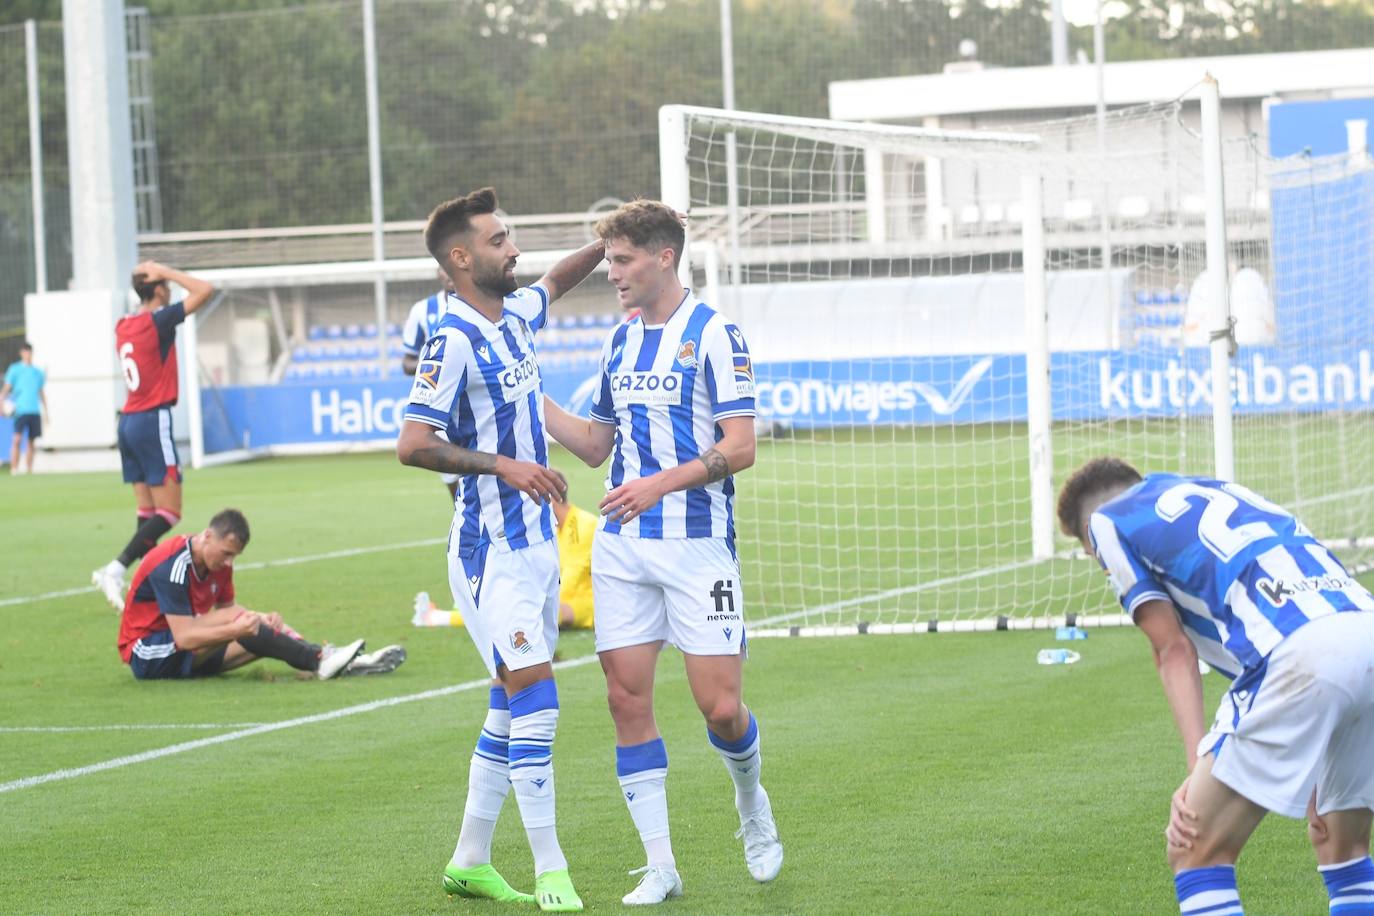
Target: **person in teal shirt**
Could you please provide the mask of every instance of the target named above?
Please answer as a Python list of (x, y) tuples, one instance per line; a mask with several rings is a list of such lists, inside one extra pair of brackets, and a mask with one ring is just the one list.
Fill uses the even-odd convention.
[(0, 403), (12, 396), (14, 420), (14, 430), (10, 456), (11, 475), (19, 473), (19, 463), (22, 440), (27, 433), (28, 447), (26, 457), (26, 470), (32, 474), (36, 442), (42, 435), (42, 425), (47, 413), (46, 397), (44, 391), (45, 373), (32, 363), (33, 352), (31, 344), (26, 341), (21, 344), (19, 352), (20, 359), (9, 366), (5, 373), (3, 387), (0, 387)]

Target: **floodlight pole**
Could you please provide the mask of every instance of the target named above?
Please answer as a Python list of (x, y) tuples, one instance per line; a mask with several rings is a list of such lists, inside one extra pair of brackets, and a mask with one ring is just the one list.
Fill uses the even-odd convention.
[(35, 276), (35, 292), (47, 292), (45, 218), (42, 161), (42, 145), (36, 22), (32, 18), (24, 22), (31, 174), (33, 252)]
[(1063, 0), (1051, 0), (1051, 62), (1053, 66), (1064, 66), (1068, 64), (1067, 24), (1065, 19), (1063, 7)]
[(1212, 401), (1215, 478), (1228, 481), (1235, 480), (1230, 361), (1234, 340), (1229, 311), (1229, 252), (1226, 228), (1219, 84), (1209, 72), (1202, 81), (1201, 104), (1204, 191), (1206, 198), (1205, 229), (1205, 256), (1208, 281), (1206, 286), (1209, 308), (1207, 318), (1210, 340), (1211, 381), (1210, 388)]
[(374, 299), (377, 330), (379, 372), (384, 377), (387, 371), (387, 283), (383, 269), (386, 257), (385, 248), (383, 193), (380, 146), (379, 113), (375, 23), (375, 0), (362, 0), (365, 54), (366, 108), (372, 228), (372, 249), (375, 272), (374, 277)]
[[(739, 224), (739, 186), (736, 133), (732, 130), (726, 134), (727, 196), (727, 227), (729, 251), (730, 285), (737, 289), (742, 279), (742, 267), (739, 252), (740, 245)], [(722, 63), (723, 107), (731, 111), (736, 109), (733, 55), (733, 33), (731, 0), (720, 0)]]

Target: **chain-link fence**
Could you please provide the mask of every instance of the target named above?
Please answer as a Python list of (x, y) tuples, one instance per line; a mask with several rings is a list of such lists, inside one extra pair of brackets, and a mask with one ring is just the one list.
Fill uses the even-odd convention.
[[(722, 95), (719, 1), (545, 0), (490, 4), (482, 0), (376, 0), (376, 30), (383, 184), (390, 256), (421, 255), (417, 225), (436, 202), (482, 184), (497, 186), (505, 211), (518, 215), (583, 213), (606, 199), (658, 194), (657, 108), (666, 103), (719, 105)], [(155, 3), (146, 28), (131, 29), (131, 100), (150, 130), (134, 158), (141, 198), (141, 253), (179, 258), (186, 267), (371, 257), (366, 226), (370, 219), (362, 0), (347, 0), (229, 14), (169, 15), (176, 3)], [(930, 73), (971, 54), (989, 67), (1048, 64), (1051, 44), (1048, 0), (733, 0), (732, 15), (736, 102), (741, 109), (814, 116), (828, 115), (827, 88), (834, 80)], [(1236, 0), (1224, 17), (1201, 1), (1128, 0), (1129, 13), (1106, 23), (1108, 60), (1361, 47), (1374, 43), (1374, 10), (1366, 5), (1272, 0)], [(0, 209), (0, 335), (22, 324), (22, 293), (35, 285), (23, 26), (0, 26)], [(49, 287), (62, 288), (70, 276), (61, 26), (44, 22), (37, 30)], [(1072, 24), (1067, 37), (1071, 62), (1091, 54), (1092, 27)], [(579, 242), (584, 226), (567, 219), (565, 229), (540, 236), (540, 245)]]

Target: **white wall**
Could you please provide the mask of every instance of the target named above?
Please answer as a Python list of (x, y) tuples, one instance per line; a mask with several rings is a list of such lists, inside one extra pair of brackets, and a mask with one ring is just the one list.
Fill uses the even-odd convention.
[[(1020, 272), (943, 277), (844, 280), (820, 282), (749, 285), (723, 291), (724, 310), (746, 332), (756, 362), (816, 359), (858, 359), (900, 356), (1018, 353), (1025, 351), (1023, 281)], [(1047, 276), (1050, 348), (1055, 351), (1111, 349), (1131, 270), (1112, 270), (1111, 291), (1101, 270), (1050, 272)]]

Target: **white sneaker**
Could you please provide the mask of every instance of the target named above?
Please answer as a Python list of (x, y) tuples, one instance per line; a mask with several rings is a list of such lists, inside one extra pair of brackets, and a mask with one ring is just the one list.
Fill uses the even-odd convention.
[(401, 645), (390, 645), (370, 653), (360, 653), (344, 668), (342, 675), (347, 676), (381, 674), (390, 673), (400, 666), (407, 658), (406, 650)]
[(631, 875), (643, 873), (643, 876), (635, 889), (621, 899), (624, 905), (653, 905), (663, 902), (666, 898), (682, 896), (683, 886), (676, 869), (666, 866), (646, 866), (630, 872)]
[(338, 648), (328, 644), (323, 645), (320, 662), (316, 673), (318, 678), (322, 680), (331, 679), (339, 674), (357, 657), (364, 647), (365, 640), (359, 639)]
[(760, 882), (772, 881), (778, 874), (782, 866), (784, 854), (771, 809), (771, 804), (766, 798), (763, 806), (753, 814), (741, 817), (741, 827), (734, 837), (743, 838), (746, 864), (753, 878)]
[(113, 562), (92, 572), (91, 579), (93, 585), (102, 592), (106, 599), (117, 612), (122, 612), (125, 603), (123, 574), (113, 569)]
[(426, 614), (433, 606), (427, 592), (422, 591), (416, 594), (414, 601), (414, 610), (412, 618), (412, 625), (418, 627), (422, 627), (426, 625)]

